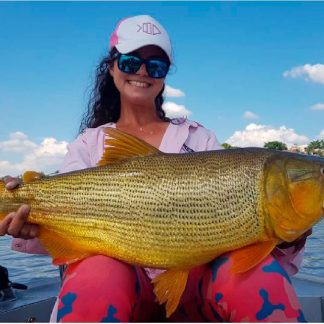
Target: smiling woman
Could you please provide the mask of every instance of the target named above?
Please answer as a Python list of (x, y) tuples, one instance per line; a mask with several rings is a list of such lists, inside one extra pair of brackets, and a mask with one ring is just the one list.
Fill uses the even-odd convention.
[[(233, 257), (230, 253), (202, 266), (192, 269), (189, 273), (176, 269), (170, 273), (160, 269), (144, 268), (101, 255), (96, 255), (80, 260), (69, 260), (63, 284), (53, 313), (52, 320), (61, 322), (164, 321), (166, 316), (172, 321), (235, 321), (281, 321), (285, 322), (302, 320), (303, 316), (293, 288), (290, 283), (286, 271), (290, 274), (296, 273), (301, 260), (300, 253), (304, 245), (291, 243), (283, 249), (276, 248), (272, 251), (276, 258), (271, 255), (266, 258), (257, 266), (241, 276), (230, 271)], [(109, 53), (101, 62), (97, 69), (96, 81), (86, 113), (81, 124), (79, 137), (70, 145), (60, 172), (68, 172), (97, 166), (109, 142), (109, 128), (114, 128), (135, 136), (145, 142), (144, 146), (155, 152), (159, 150), (168, 153), (182, 153), (214, 150), (222, 148), (213, 133), (196, 122), (187, 120), (175, 120), (167, 118), (162, 108), (165, 79), (173, 60), (171, 42), (168, 34), (161, 24), (150, 16), (141, 15), (120, 20), (111, 36)], [(35, 225), (27, 222), (28, 213), (34, 213), (28, 206), (22, 205), (18, 210), (7, 215), (0, 224), (0, 235), (8, 234), (24, 240), (15, 239), (13, 246), (16, 250), (34, 252), (40, 247), (39, 242), (34, 239), (39, 233), (39, 228)], [(167, 295), (170, 290), (159, 287), (153, 291), (152, 279), (156, 282), (176, 284), (176, 296)], [(133, 150), (124, 142), (119, 142), (118, 150), (128, 154)], [(13, 189), (19, 181), (6, 178), (6, 189)], [(160, 302), (167, 302), (167, 313), (156, 301), (155, 292)], [(121, 138), (130, 138), (124, 133)], [(166, 296), (160, 292), (166, 291)]]
[[(168, 125), (167, 118), (160, 119), (156, 114), (149, 117), (149, 123), (137, 120), (138, 127), (130, 127), (130, 123), (132, 118), (138, 119), (138, 115), (144, 120), (148, 107), (154, 106), (154, 101), (164, 89), (164, 79), (167, 74), (170, 65), (168, 57), (162, 49), (154, 45), (150, 45), (142, 47), (128, 55), (122, 54), (114, 55), (115, 59), (113, 64), (110, 68), (109, 71), (120, 94), (121, 106), (120, 117), (116, 124), (117, 128), (130, 133), (138, 137), (144, 137), (145, 141), (157, 147), (161, 144), (162, 136)], [(149, 112), (155, 109), (149, 108)]]

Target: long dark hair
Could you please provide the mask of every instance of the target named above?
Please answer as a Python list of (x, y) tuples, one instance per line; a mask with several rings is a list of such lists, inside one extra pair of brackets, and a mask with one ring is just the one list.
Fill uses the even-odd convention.
[[(95, 128), (109, 122), (117, 122), (120, 116), (120, 94), (114, 83), (113, 79), (109, 72), (109, 69), (113, 64), (117, 52), (116, 48), (113, 48), (108, 55), (102, 59), (96, 70), (96, 77), (95, 84), (91, 93), (87, 108), (87, 110), (83, 116), (80, 124), (79, 133), (81, 133), (87, 128)], [(163, 87), (155, 100), (156, 113), (159, 118), (164, 121), (169, 121), (170, 119), (166, 117), (164, 110), (161, 108), (164, 100), (162, 95), (164, 90), (164, 84)]]

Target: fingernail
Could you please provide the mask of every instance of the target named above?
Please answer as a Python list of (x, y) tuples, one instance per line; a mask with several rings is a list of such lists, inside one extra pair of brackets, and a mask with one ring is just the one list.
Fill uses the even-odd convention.
[(14, 189), (16, 187), (16, 183), (13, 181), (11, 181), (6, 184), (6, 188), (10, 190), (10, 189)]
[(21, 205), (20, 210), (21, 212), (25, 213), (29, 213), (30, 209), (30, 206), (26, 204), (22, 204), (24, 205)]

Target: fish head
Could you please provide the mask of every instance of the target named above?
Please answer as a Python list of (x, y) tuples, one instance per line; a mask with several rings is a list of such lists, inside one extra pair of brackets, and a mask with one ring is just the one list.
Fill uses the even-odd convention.
[(293, 153), (285, 152), (277, 155), (269, 164), (265, 187), (266, 197), (265, 201), (270, 215), (272, 229), (281, 240), (290, 242), (295, 240), (324, 217), (324, 158)]
[(287, 174), (289, 193), (292, 205), (298, 214), (311, 220), (315, 223), (322, 217), (324, 216), (324, 158), (322, 162), (314, 160), (290, 160), (287, 164)]

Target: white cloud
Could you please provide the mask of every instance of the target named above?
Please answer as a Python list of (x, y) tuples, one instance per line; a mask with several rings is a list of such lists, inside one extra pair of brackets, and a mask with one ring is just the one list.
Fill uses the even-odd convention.
[(301, 145), (307, 144), (311, 140), (306, 136), (297, 134), (294, 129), (285, 126), (281, 126), (278, 128), (274, 128), (269, 125), (259, 125), (251, 123), (242, 131), (237, 131), (230, 137), (225, 141), (233, 146), (244, 147), (254, 146), (259, 147), (263, 147), (266, 142), (273, 141), (280, 141), (284, 143), (289, 147), (293, 146), (294, 144)]
[(316, 104), (310, 107), (310, 110), (324, 110), (324, 103), (320, 103)]
[(185, 96), (184, 92), (183, 91), (179, 89), (173, 88), (170, 86), (166, 85), (165, 88), (163, 95), (166, 97), (181, 97)]
[(180, 105), (169, 101), (170, 102), (165, 102), (162, 107), (165, 112), (167, 117), (171, 118), (175, 118), (184, 117), (191, 115), (191, 111), (187, 109), (184, 105)]
[(243, 118), (246, 119), (258, 119), (259, 117), (258, 115), (252, 112), (248, 111), (247, 111), (245, 112), (244, 113)]
[(319, 137), (319, 139), (323, 139), (324, 141), (324, 129), (320, 132)]
[(36, 144), (30, 141), (24, 133), (17, 131), (18, 132), (11, 133), (8, 140), (0, 142), (0, 150), (6, 151), (17, 152), (26, 152), (34, 149), (38, 146)]
[(33, 170), (46, 173), (51, 173), (56, 171), (62, 163), (64, 155), (66, 154), (68, 142), (62, 141), (58, 141), (54, 138), (45, 138), (42, 142), (38, 144), (28, 139), (28, 136), (21, 132), (16, 132), (9, 135), (9, 140), (4, 141), (0, 141), (0, 152), (2, 156), (10, 155), (13, 152), (19, 155), (20, 162), (13, 163), (9, 160), (0, 160), (0, 176), (8, 175), (17, 176), (27, 170)]
[(302, 78), (307, 81), (312, 81), (312, 82), (324, 84), (324, 64), (313, 64), (315, 65), (308, 64), (304, 64), (306, 65), (294, 67), (290, 70), (285, 71), (283, 74), (284, 77), (298, 78)]

